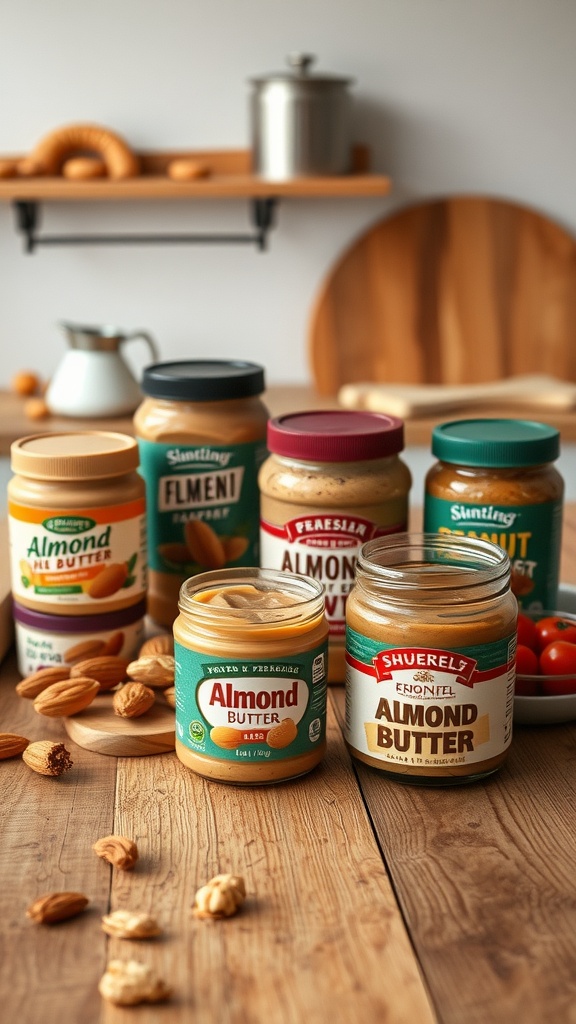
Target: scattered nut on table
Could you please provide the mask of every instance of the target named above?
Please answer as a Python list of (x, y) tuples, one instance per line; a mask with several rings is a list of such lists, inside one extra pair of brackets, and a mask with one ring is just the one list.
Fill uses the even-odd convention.
[(70, 754), (63, 743), (59, 743), (48, 740), (41, 740), (29, 744), (22, 753), (22, 759), (33, 771), (46, 776), (59, 776), (70, 769), (73, 764)]
[(139, 682), (129, 682), (121, 687), (114, 695), (112, 701), (113, 710), (116, 715), (126, 718), (135, 718), (144, 715), (154, 704), (156, 699), (154, 690)]
[(161, 929), (154, 918), (145, 913), (119, 909), (102, 917), (102, 929), (109, 935), (117, 938), (144, 939), (161, 935)]
[(22, 754), (29, 744), (29, 740), (27, 738), (17, 734), (2, 732), (0, 735), (0, 759), (8, 759)]
[(154, 636), (145, 641), (140, 648), (139, 653), (139, 658), (148, 655), (168, 655), (173, 656), (174, 652), (174, 640), (172, 634), (166, 633)]
[(130, 663), (127, 668), (127, 674), (130, 678), (156, 688), (165, 688), (174, 685), (175, 669), (175, 661), (172, 655), (146, 655)]
[(118, 960), (113, 960), (108, 963), (106, 971), (99, 983), (99, 991), (103, 998), (117, 1005), (136, 1005), (140, 1003), (153, 1003), (163, 1001), (170, 996), (171, 990), (152, 968), (145, 964), (135, 960), (122, 961)]
[(129, 870), (133, 869), (138, 859), (138, 851), (136, 843), (127, 837), (114, 835), (110, 835), (101, 838), (94, 843), (92, 848), (97, 855), (115, 867), (124, 870)]
[(83, 911), (89, 903), (89, 899), (84, 894), (76, 892), (52, 892), (36, 899), (26, 910), (26, 916), (37, 923), (48, 924), (59, 922), (74, 917)]
[(201, 918), (211, 918), (215, 919), (233, 916), (240, 908), (246, 897), (245, 883), (242, 877), (230, 874), (220, 874), (213, 878), (196, 892), (193, 908), (194, 915)]

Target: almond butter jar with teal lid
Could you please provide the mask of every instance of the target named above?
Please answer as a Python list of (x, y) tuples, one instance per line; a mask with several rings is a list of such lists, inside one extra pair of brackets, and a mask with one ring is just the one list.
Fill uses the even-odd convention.
[(556, 428), (540, 422), (510, 419), (469, 419), (445, 423), (434, 428), (432, 438), (432, 451), (439, 461), (428, 472), (425, 485), (424, 514), (424, 531), (485, 539), (504, 548), (509, 555), (512, 573), (512, 590), (522, 608), (535, 611), (556, 607), (559, 578), (564, 484), (561, 475), (553, 464), (560, 454), (560, 434)]
[(411, 473), (399, 455), (404, 446), (404, 424), (399, 418), (378, 413), (344, 410), (317, 410), (283, 415), (269, 421), (267, 435), (270, 454), (259, 473), (261, 497), (261, 565), (314, 577), (325, 585), (326, 612), (330, 627), (329, 682), (344, 683), (345, 610), (348, 595), (353, 585), (357, 554), (362, 544), (372, 537), (404, 531), (407, 526)]
[(148, 610), (153, 621), (170, 628), (178, 614), (178, 596), (182, 581), (198, 573), (227, 566), (257, 565), (259, 561), (259, 499), (257, 472), (266, 455), (265, 441), (268, 412), (260, 397), (264, 389), (264, 369), (255, 363), (238, 360), (186, 360), (153, 364), (144, 370), (141, 386), (145, 396), (133, 419), (140, 452), (141, 470), (146, 482), (148, 518), (149, 575)]
[(183, 583), (179, 603), (180, 614), (175, 622), (176, 755), (186, 766), (209, 779), (243, 785), (267, 784), (293, 778), (310, 771), (322, 760), (326, 747), (326, 682), (328, 629), (324, 612), (323, 586), (317, 581), (285, 573), (249, 567), (214, 571), (195, 576)]
[(510, 562), (505, 550), (482, 539), (436, 534), (406, 534), (374, 539), (362, 547), (358, 560), (356, 582), (347, 604), (346, 663), (346, 740), (353, 757), (397, 781), (424, 786), (447, 786), (481, 780), (497, 771), (505, 761), (512, 737), (517, 617), (517, 602), (510, 589)]

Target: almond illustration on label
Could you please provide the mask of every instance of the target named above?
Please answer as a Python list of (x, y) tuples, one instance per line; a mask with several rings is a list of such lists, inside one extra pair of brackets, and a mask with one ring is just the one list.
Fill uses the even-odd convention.
[(192, 558), (191, 553), (187, 545), (183, 543), (174, 542), (159, 545), (157, 550), (163, 560), (176, 565), (183, 565), (191, 562)]
[(113, 563), (100, 571), (90, 583), (86, 589), (86, 593), (94, 599), (98, 600), (110, 597), (118, 591), (124, 584), (128, 578), (128, 568), (126, 563)]
[(274, 749), (281, 749), (291, 744), (296, 738), (298, 734), (297, 726), (291, 718), (285, 718), (279, 723), (271, 728), (268, 733), (267, 740), (268, 746)]
[(224, 550), (227, 563), (236, 561), (244, 555), (248, 548), (249, 542), (246, 537), (238, 536), (233, 536), (224, 540)]
[(225, 550), (222, 541), (211, 527), (206, 523), (200, 520), (192, 519), (186, 523), (184, 532), (186, 544), (194, 561), (204, 568), (209, 569), (218, 569), (223, 567), (226, 562)]
[(210, 738), (213, 743), (221, 748), (230, 750), (235, 749), (242, 743), (242, 731), (226, 726), (216, 726), (211, 729), (210, 734)]
[(118, 656), (124, 644), (125, 636), (123, 631), (117, 631), (111, 635), (105, 643), (104, 649), (99, 653), (104, 656)]

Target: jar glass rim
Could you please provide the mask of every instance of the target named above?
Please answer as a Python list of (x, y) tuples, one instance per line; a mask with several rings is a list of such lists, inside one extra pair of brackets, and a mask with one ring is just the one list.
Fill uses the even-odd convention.
[(448, 587), (479, 586), (500, 580), (506, 582), (510, 574), (510, 561), (507, 552), (496, 544), (480, 538), (458, 537), (451, 534), (429, 533), (398, 533), (372, 539), (361, 547), (358, 558), (357, 572), (372, 583), (396, 590), (441, 591)]
[[(180, 589), (179, 608), (181, 613), (190, 613), (215, 625), (220, 620), (244, 622), (265, 628), (274, 625), (305, 621), (322, 613), (324, 608), (324, 585), (316, 579), (287, 572), (255, 567), (243, 567), (235, 569), (220, 569), (205, 572), (185, 580)], [(199, 595), (208, 591), (234, 589), (241, 587), (251, 587), (265, 594), (279, 591), (294, 598), (292, 603), (275, 607), (260, 606), (249, 604), (238, 607), (217, 605), (199, 600)]]

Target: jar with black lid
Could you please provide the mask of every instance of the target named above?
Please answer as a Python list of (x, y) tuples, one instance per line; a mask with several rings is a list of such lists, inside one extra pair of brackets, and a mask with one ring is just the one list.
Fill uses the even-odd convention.
[(143, 371), (142, 389), (146, 397), (135, 413), (134, 424), (147, 491), (149, 570), (148, 612), (156, 622), (169, 628), (178, 614), (178, 596), (182, 581), (199, 573), (231, 566), (254, 566), (259, 562), (259, 497), (257, 472), (266, 454), (265, 440), (268, 412), (259, 395), (264, 391), (264, 368), (254, 363), (238, 360), (187, 360), (153, 364)]
[(439, 461), (428, 471), (425, 486), (424, 511), (424, 530), (458, 536), (477, 537), (501, 546), (509, 555), (512, 570), (511, 587), (521, 607), (533, 610), (555, 608), (559, 578), (562, 514), (564, 487), (563, 479), (553, 464), (560, 452), (560, 435), (556, 428), (534, 421), (495, 418), (453, 421), (437, 426), (432, 434), (432, 451)]

